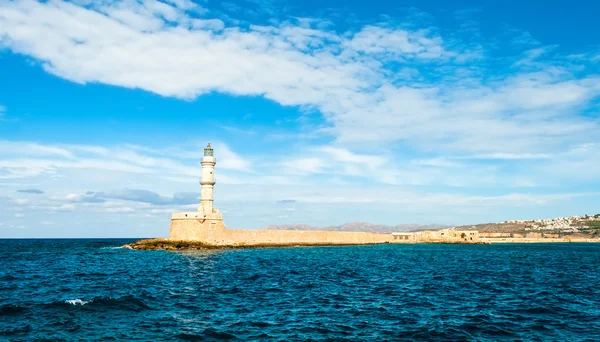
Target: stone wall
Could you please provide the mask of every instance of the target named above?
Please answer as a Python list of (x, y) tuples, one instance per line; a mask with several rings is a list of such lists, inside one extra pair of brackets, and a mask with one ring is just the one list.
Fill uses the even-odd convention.
[[(204, 215), (200, 216), (195, 213), (175, 213), (172, 217), (169, 240), (184, 241), (197, 241), (207, 245), (226, 247), (257, 246), (327, 245), (348, 245), (394, 243), (531, 243), (572, 242), (600, 242), (600, 239), (594, 239), (575, 236), (569, 236), (557, 238), (495, 237), (496, 238), (480, 237), (476, 231), (427, 231), (411, 233), (382, 234), (363, 232), (306, 231), (280, 230), (227, 230), (223, 223), (221, 214)], [(399, 235), (407, 235), (410, 239), (394, 239)], [(465, 237), (461, 237), (464, 232)]]
[(481, 242), (497, 244), (495, 243), (553, 243), (576, 242), (600, 242), (600, 239), (596, 238), (569, 237), (555, 238), (526, 238), (524, 237), (520, 238), (516, 238), (480, 238)]
[(304, 245), (342, 245), (365, 244), (377, 244), (393, 242), (391, 234), (382, 234), (363, 232), (302, 231), (272, 230), (227, 230), (221, 218), (209, 216), (205, 218), (186, 217), (178, 214), (174, 214), (171, 223), (169, 239), (174, 240), (197, 241), (216, 246), (267, 246)]

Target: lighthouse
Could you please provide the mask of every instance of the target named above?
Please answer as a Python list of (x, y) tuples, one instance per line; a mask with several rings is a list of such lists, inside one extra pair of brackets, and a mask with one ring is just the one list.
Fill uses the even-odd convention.
[(209, 143), (204, 150), (204, 154), (200, 164), (202, 168), (200, 181), (201, 189), (201, 198), (199, 208), (194, 212), (176, 212), (172, 213), (169, 240), (176, 240), (203, 241), (207, 239), (213, 239), (217, 236), (219, 232), (225, 229), (222, 220), (222, 215), (219, 210), (213, 207), (213, 190), (215, 182), (214, 169), (216, 162), (213, 149)]
[(208, 215), (219, 212), (213, 209), (213, 191), (215, 182), (214, 173), (214, 169), (216, 162), (214, 155), (214, 151), (209, 142), (207, 146), (204, 150), (204, 154), (201, 162), (202, 170), (200, 183), (201, 187), (201, 203), (197, 210), (205, 215)]
[[(169, 236), (167, 242), (163, 239), (150, 240), (152, 248), (163, 248), (167, 249), (221, 247), (314, 245), (343, 245), (392, 243), (392, 235), (361, 232), (341, 232), (321, 231), (317, 232), (270, 230), (227, 230), (223, 222), (223, 217), (219, 210), (213, 207), (213, 190), (215, 182), (214, 168), (216, 164), (213, 150), (209, 143), (206, 147), (201, 162), (201, 195), (200, 204), (196, 212), (172, 212)], [(196, 244), (186, 242), (198, 242)]]

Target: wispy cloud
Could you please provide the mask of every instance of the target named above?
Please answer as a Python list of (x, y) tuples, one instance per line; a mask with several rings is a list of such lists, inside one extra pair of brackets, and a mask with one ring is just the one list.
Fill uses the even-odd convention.
[(116, 200), (121, 200), (135, 202), (147, 203), (155, 205), (183, 205), (199, 203), (200, 193), (176, 193), (171, 197), (164, 196), (152, 191), (141, 189), (121, 189), (123, 190), (108, 192), (93, 192), (89, 191), (82, 195), (70, 196), (67, 199), (77, 202), (94, 203), (104, 203), (107, 199)]
[(44, 191), (37, 189), (33, 189), (34, 188), (30, 189), (21, 189), (16, 191), (20, 193), (35, 194), (44, 194)]
[(214, 143), (214, 148), (218, 149), (219, 153), (219, 167), (225, 169), (235, 170), (248, 172), (252, 171), (251, 168), (251, 162), (245, 158), (234, 152), (225, 144), (220, 142)]
[(48, 72), (79, 83), (95, 82), (147, 90), (161, 95), (191, 99), (208, 92), (215, 91), (236, 95), (263, 96), (281, 104), (319, 109), (327, 125), (321, 132), (332, 135), (340, 144), (408, 142), (417, 149), (477, 153), (542, 153), (589, 141), (598, 128), (598, 123), (576, 113), (600, 93), (600, 79), (596, 73), (581, 74), (558, 53), (547, 56), (552, 47), (527, 48), (505, 63), (486, 69), (480, 61), (485, 46), (474, 46), (455, 37), (447, 38), (431, 27), (407, 29), (388, 23), (358, 27), (341, 34), (310, 21), (286, 22), (269, 26), (236, 27), (219, 23), (206, 11), (200, 19), (190, 13), (190, 6), (160, 3), (103, 2), (86, 7), (61, 1), (45, 2), (3, 2), (0, 33), (9, 49), (39, 59)]
[(489, 154), (477, 155), (472, 155), (460, 157), (454, 157), (457, 159), (477, 159), (500, 160), (528, 160), (549, 159), (553, 156), (549, 154), (535, 153), (491, 153)]
[[(53, 175), (58, 176), (65, 170), (104, 170), (118, 172), (142, 174), (160, 174), (166, 177), (197, 177), (200, 172), (200, 166), (198, 162), (202, 155), (202, 149), (194, 145), (184, 147), (170, 147), (160, 150), (130, 145), (121, 145), (112, 147), (58, 144), (50, 144), (44, 145), (32, 142), (18, 141), (0, 141), (0, 179), (25, 179), (45, 175)], [(225, 144), (217, 143), (219, 150), (219, 168), (241, 172), (252, 172), (250, 162), (233, 151)], [(226, 181), (228, 176), (224, 175), (222, 181)], [(187, 153), (178, 153), (185, 150)]]
[(68, 159), (73, 159), (73, 153), (57, 146), (52, 146), (31, 142), (8, 141), (4, 140), (0, 140), (0, 152), (5, 155), (8, 155), (24, 157), (32, 156), (37, 157), (43, 156), (60, 157)]

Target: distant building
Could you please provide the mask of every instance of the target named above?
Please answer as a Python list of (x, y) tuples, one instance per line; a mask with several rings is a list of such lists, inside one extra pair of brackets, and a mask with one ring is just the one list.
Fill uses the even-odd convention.
[(561, 237), (560, 234), (554, 233), (544, 233), (542, 234), (543, 238), (559, 238)]
[(393, 232), (392, 234), (393, 240), (398, 241), (396, 240), (407, 241), (415, 241), (415, 233), (409, 232)]
[(480, 232), (479, 235), (480, 238), (509, 238), (511, 237), (511, 233), (492, 232)]
[(465, 230), (444, 229), (440, 230), (428, 230), (411, 233), (405, 232), (400, 232), (392, 233), (393, 241), (401, 242), (402, 241), (427, 242), (464, 242), (473, 243), (479, 241), (479, 232), (475, 230)]

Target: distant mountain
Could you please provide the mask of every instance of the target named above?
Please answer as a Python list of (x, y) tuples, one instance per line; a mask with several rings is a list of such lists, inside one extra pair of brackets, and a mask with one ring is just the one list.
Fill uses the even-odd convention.
[(422, 225), (418, 224), (402, 224), (394, 226), (380, 225), (363, 222), (354, 222), (337, 226), (317, 227), (304, 224), (292, 224), (270, 225), (264, 228), (270, 230), (300, 230), (323, 231), (359, 232), (387, 233), (407, 231), (426, 230), (436, 230), (451, 227), (447, 225), (435, 224)]
[(337, 226), (316, 227), (305, 224), (293, 224), (271, 225), (264, 228), (271, 230), (296, 230), (319, 231), (360, 232), (386, 233), (397, 232), (432, 230), (438, 230), (446, 228), (453, 228), (457, 230), (477, 230), (481, 233), (518, 233), (525, 234), (529, 232), (536, 232), (541, 231), (545, 233), (566, 234), (573, 234), (577, 233), (586, 234), (593, 237), (600, 236), (600, 214), (592, 215), (561, 217), (549, 219), (525, 220), (516, 220), (493, 223), (459, 226), (453, 226), (438, 224), (430, 224), (426, 225), (416, 224), (402, 224), (393, 226), (372, 224), (365, 222), (357, 222), (349, 223)]

